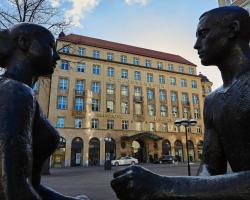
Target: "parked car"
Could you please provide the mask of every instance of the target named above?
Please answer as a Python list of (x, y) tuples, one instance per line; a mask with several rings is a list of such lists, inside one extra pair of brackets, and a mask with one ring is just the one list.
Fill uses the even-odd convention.
[(168, 163), (172, 164), (176, 162), (174, 161), (176, 161), (174, 156), (170, 155), (163, 155), (163, 156), (156, 160), (154, 160), (154, 163), (161, 163), (159, 164), (164, 163)]
[(115, 166), (126, 165), (134, 165), (139, 163), (138, 160), (138, 159), (131, 157), (127, 156), (125, 157), (121, 157), (120, 159), (114, 160), (111, 161), (111, 164)]

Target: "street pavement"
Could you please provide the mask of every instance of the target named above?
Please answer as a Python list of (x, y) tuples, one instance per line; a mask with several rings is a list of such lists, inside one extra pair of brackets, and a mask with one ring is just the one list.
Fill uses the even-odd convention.
[[(79, 195), (84, 194), (88, 196), (93, 200), (115, 200), (117, 199), (114, 192), (112, 190), (110, 184), (111, 179), (112, 181), (113, 173), (119, 170), (123, 169), (128, 166), (111, 167), (113, 169), (107, 171), (101, 166), (95, 167), (91, 166), (91, 167), (70, 168), (56, 169), (50, 169), (51, 175), (47, 175), (42, 177), (42, 183), (66, 195), (75, 196)], [(183, 163), (179, 163), (177, 164), (142, 164), (142, 166), (158, 174), (170, 176), (187, 176), (187, 164)], [(196, 175), (198, 168), (198, 163), (191, 163), (191, 169), (192, 175)]]

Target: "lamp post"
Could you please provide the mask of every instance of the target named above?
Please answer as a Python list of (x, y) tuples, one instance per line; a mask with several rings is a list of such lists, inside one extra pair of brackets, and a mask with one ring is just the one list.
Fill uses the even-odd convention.
[[(111, 141), (112, 143), (112, 139), (108, 137), (106, 137), (104, 138), (105, 144), (105, 157), (104, 170), (111, 170), (111, 160), (110, 153), (110, 149), (109, 146)], [(108, 148), (108, 152), (107, 150)]]
[(188, 176), (191, 176), (190, 164), (189, 155), (188, 139), (187, 131), (187, 127), (191, 126), (189, 125), (193, 126), (197, 124), (197, 121), (194, 119), (188, 119), (185, 118), (181, 119), (174, 120), (176, 121), (174, 122), (177, 127), (180, 127), (182, 125), (185, 127), (186, 141), (187, 158), (188, 164)]

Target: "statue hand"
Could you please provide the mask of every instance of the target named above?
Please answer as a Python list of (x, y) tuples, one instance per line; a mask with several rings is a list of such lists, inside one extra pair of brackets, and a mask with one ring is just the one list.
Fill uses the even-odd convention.
[(111, 182), (112, 187), (116, 193), (117, 197), (121, 200), (152, 200), (157, 199), (161, 196), (160, 191), (163, 184), (162, 185), (163, 177), (159, 175), (155, 174), (148, 170), (142, 167), (136, 166), (131, 166), (127, 168), (118, 172), (114, 173), (114, 178)]

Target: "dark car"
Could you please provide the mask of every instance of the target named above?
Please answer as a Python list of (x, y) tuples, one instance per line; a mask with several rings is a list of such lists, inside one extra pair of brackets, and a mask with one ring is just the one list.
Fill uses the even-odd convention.
[(175, 163), (175, 157), (171, 155), (163, 155), (163, 156), (159, 158), (159, 159), (154, 161), (154, 163), (161, 163), (159, 164), (164, 163), (168, 163), (172, 164)]

